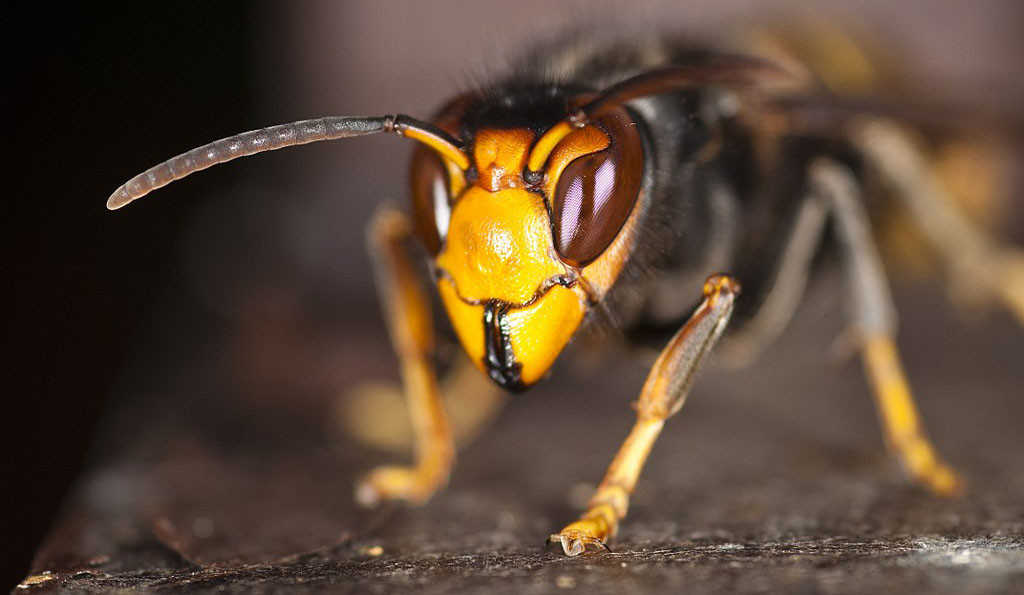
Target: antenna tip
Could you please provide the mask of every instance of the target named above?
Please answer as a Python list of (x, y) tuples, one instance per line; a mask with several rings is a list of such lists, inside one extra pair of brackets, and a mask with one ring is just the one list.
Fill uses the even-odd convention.
[(109, 197), (106, 203), (107, 210), (115, 210), (119, 209), (133, 201), (133, 199), (127, 192), (125, 186), (121, 186)]

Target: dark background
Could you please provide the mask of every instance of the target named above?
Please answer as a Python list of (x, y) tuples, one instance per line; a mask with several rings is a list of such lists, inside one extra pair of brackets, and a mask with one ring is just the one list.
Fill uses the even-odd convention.
[[(14, 130), (5, 161), (6, 365), (3, 424), (4, 554), (0, 562), (0, 588), (20, 581), (63, 496), (89, 454), (91, 437), (105, 399), (116, 391), (119, 373), (153, 347), (147, 339), (161, 320), (159, 303), (183, 284), (200, 300), (273, 282), (297, 285), (296, 295), (316, 305), (341, 295), (351, 311), (375, 313), (360, 228), (378, 199), (402, 200), (405, 147), (384, 138), (262, 157), (194, 177), (120, 213), (107, 213), (103, 201), (116, 186), (145, 167), (198, 144), (257, 126), (326, 114), (405, 112), (423, 115), (458, 84), (520, 45), (575, 19), (581, 3), (568, 3), (554, 20), (547, 19), (543, 2), (524, 2), (513, 15), (480, 3), (294, 3), (290, 9), (258, 3), (192, 3), (15, 9), (6, 18), (8, 34)], [(1020, 11), (1015, 2), (914, 2), (892, 7), (885, 1), (831, 5), (892, 42), (918, 67), (924, 95), (931, 90), (996, 113), (1017, 110), (1022, 101)], [(745, 1), (682, 7), (681, 30), (739, 18), (756, 18)], [(678, 8), (678, 2), (655, 2), (628, 9), (644, 17)], [(780, 1), (759, 10), (776, 18), (794, 5)], [(218, 246), (198, 272), (188, 264), (208, 255), (196, 246)], [(608, 2), (610, 19), (628, 11)], [(202, 197), (231, 195), (207, 207)], [(210, 241), (221, 231), (234, 240)]]
[[(107, 212), (104, 198), (128, 176), (196, 143), (251, 126), (251, 6), (239, 2), (195, 3), (125, 3), (121, 5), (15, 6), (3, 19), (16, 48), (7, 57), (7, 94), (15, 99), (7, 136), (4, 223), (8, 256), (4, 259), (6, 334), (2, 453), (4, 553), (0, 560), (0, 588), (10, 588), (26, 574), (33, 549), (40, 542), (69, 486), (87, 456), (94, 424), (118, 373), (139, 343), (140, 329), (160, 288), (166, 284), (183, 218), (193, 206), (185, 193), (121, 215)], [(221, 180), (196, 179), (200, 197)]]

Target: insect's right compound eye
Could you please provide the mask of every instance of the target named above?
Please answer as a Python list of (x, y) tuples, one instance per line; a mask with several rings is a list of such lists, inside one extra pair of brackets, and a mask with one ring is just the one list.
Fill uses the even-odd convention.
[[(583, 267), (597, 259), (611, 244), (627, 220), (636, 202), (641, 188), (643, 168), (643, 155), (642, 144), (635, 125), (625, 110), (620, 109), (599, 120), (603, 133), (599, 138), (596, 127), (566, 138), (554, 153), (556, 161), (564, 147), (571, 147), (565, 152), (571, 155), (575, 151), (595, 147), (601, 149), (578, 157), (566, 165), (558, 176), (552, 197), (552, 215), (555, 247), (561, 259), (572, 266)], [(587, 136), (597, 137), (599, 141), (593, 140)]]
[(415, 150), (411, 165), (411, 188), (414, 224), (417, 235), (431, 254), (437, 254), (446, 237), (451, 211), (451, 185), (448, 171), (441, 157), (433, 151), (425, 147), (420, 147)]

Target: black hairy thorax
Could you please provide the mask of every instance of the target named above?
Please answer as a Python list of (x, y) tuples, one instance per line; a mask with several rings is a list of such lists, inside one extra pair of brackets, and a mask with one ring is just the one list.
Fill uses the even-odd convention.
[(535, 83), (512, 82), (489, 88), (477, 94), (464, 113), (461, 125), (462, 139), (467, 143), (471, 142), (477, 130), (489, 128), (500, 129), (529, 129), (538, 137), (572, 112), (574, 99), (587, 90), (581, 87), (548, 83)]

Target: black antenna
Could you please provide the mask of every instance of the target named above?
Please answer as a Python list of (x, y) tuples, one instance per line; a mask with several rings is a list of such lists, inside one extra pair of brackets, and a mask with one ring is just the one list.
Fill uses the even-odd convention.
[(536, 174), (558, 143), (575, 129), (583, 127), (593, 118), (602, 114), (607, 110), (621, 105), (634, 99), (687, 89), (714, 86), (749, 92), (773, 85), (795, 84), (804, 82), (792, 73), (773, 62), (758, 58), (739, 55), (713, 55), (694, 59), (690, 63), (663, 67), (643, 72), (607, 87), (594, 98), (579, 108), (572, 111), (560, 122), (548, 129), (535, 144), (529, 156), (526, 170), (528, 174)]
[(623, 80), (601, 91), (600, 95), (589, 102), (579, 110), (588, 117), (599, 115), (604, 109), (622, 104), (637, 98), (689, 88), (708, 86), (718, 86), (738, 89), (753, 88), (774, 83), (793, 83), (799, 79), (794, 74), (771, 61), (742, 55), (715, 55), (687, 64), (670, 66), (648, 71)]
[(106, 204), (108, 209), (118, 209), (143, 196), (176, 180), (218, 164), (242, 157), (286, 147), (322, 141), (366, 135), (393, 130), (395, 117), (391, 116), (379, 117), (328, 117), (294, 122), (246, 132), (225, 138), (196, 148), (161, 163), (132, 178), (112, 193)]
[(113, 192), (106, 204), (108, 209), (118, 209), (143, 196), (176, 180), (218, 164), (259, 153), (302, 144), (389, 132), (400, 134), (426, 144), (464, 169), (470, 166), (459, 141), (438, 128), (405, 115), (376, 117), (328, 117), (294, 122), (242, 133), (201, 146), (163, 162), (134, 177)]

